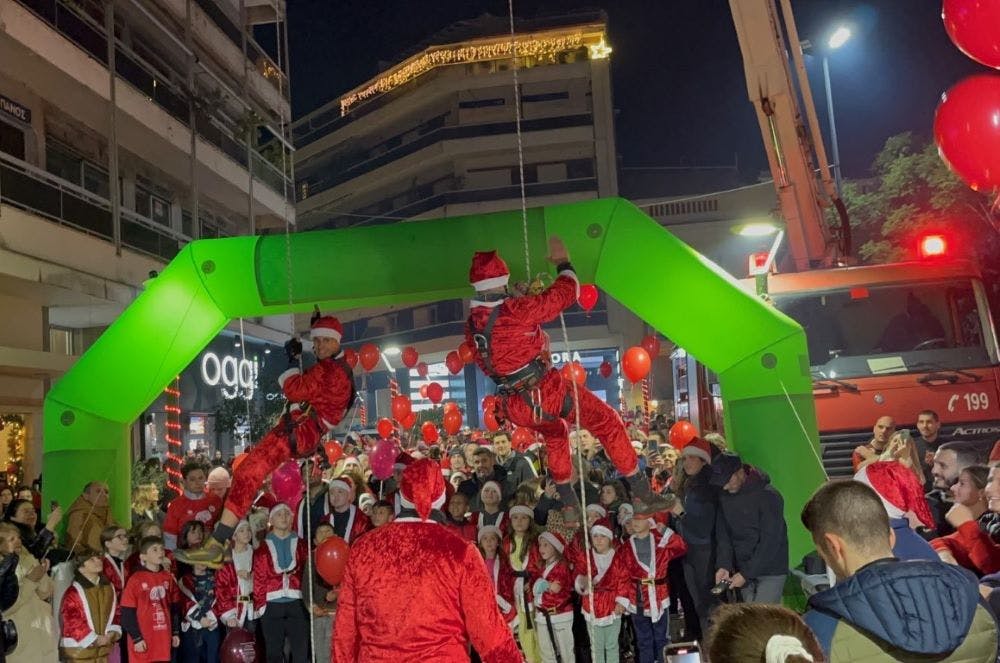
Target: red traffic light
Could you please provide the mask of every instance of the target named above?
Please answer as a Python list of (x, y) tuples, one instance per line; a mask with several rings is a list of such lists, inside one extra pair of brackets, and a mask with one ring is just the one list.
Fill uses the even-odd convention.
[(927, 258), (943, 256), (947, 250), (947, 243), (943, 236), (934, 234), (925, 236), (921, 239), (919, 247), (920, 257)]

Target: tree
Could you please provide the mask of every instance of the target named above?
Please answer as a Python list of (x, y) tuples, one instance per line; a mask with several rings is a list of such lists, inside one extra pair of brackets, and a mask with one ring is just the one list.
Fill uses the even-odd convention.
[(914, 259), (919, 238), (929, 233), (939, 232), (949, 238), (951, 247), (960, 255), (976, 259), (985, 271), (996, 270), (1000, 254), (1000, 220), (990, 207), (991, 202), (985, 195), (973, 191), (951, 172), (939, 156), (935, 144), (908, 132), (890, 137), (876, 157), (872, 167), (873, 178), (844, 182), (843, 198), (849, 212), (858, 258), (865, 263), (880, 263)]

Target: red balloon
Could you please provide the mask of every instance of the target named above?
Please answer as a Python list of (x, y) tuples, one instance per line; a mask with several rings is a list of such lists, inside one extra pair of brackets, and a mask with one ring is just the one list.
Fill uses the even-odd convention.
[(440, 403), (444, 395), (443, 387), (438, 382), (432, 382), (427, 385), (427, 398), (434, 404)]
[(383, 438), (388, 438), (394, 433), (394, 427), (392, 421), (387, 418), (381, 418), (378, 422), (376, 428), (380, 437)]
[(401, 422), (403, 428), (408, 429), (412, 429), (416, 423), (416, 414), (411, 411), (406, 416)]
[(359, 353), (361, 366), (367, 371), (370, 371), (377, 365), (380, 358), (380, 353), (378, 347), (370, 342), (362, 346)]
[(445, 362), (448, 369), (452, 374), (457, 374), (461, 371), (464, 364), (457, 351), (452, 351), (447, 354)]
[(583, 310), (589, 312), (596, 305), (598, 298), (598, 290), (596, 286), (592, 284), (585, 284), (580, 286), (580, 292), (578, 298), (578, 302)]
[(1000, 123), (995, 122), (1000, 113), (1000, 74), (981, 74), (967, 77), (946, 92), (937, 108), (934, 124), (935, 139), (941, 156), (952, 170), (958, 175), (974, 190), (988, 192), (1000, 187)]
[(599, 372), (602, 377), (606, 379), (610, 377), (613, 371), (613, 367), (611, 363), (607, 361), (603, 361), (599, 368)]
[(519, 451), (525, 451), (535, 440), (535, 434), (531, 429), (524, 427), (518, 427), (513, 432), (511, 439), (512, 447)]
[(407, 346), (402, 350), (401, 359), (404, 365), (408, 368), (412, 368), (417, 365), (419, 358), (418, 352), (412, 346)]
[(472, 363), (475, 357), (475, 353), (472, 347), (467, 342), (463, 342), (458, 348), (458, 353), (461, 360), (466, 364)]
[(651, 367), (651, 361), (648, 352), (643, 348), (639, 346), (633, 346), (626, 351), (622, 358), (622, 371), (630, 381), (634, 383), (638, 382), (647, 376)]
[(349, 545), (341, 538), (335, 535), (328, 538), (316, 548), (315, 557), (316, 568), (321, 577), (329, 584), (333, 586), (339, 585), (343, 579), (349, 555)]
[(229, 630), (221, 646), (220, 655), (220, 663), (263, 663), (265, 655), (258, 644), (254, 634), (242, 628), (236, 627)]
[(419, 362), (416, 367), (416, 371), (421, 378), (426, 378), (428, 374), (429, 370), (428, 365), (424, 362)]
[(432, 421), (425, 421), (421, 427), (421, 432), (422, 438), (426, 443), (431, 444), (436, 443), (439, 439), (439, 433), (437, 428)]
[(698, 435), (697, 429), (690, 421), (684, 420), (680, 420), (671, 426), (668, 436), (668, 440), (670, 445), (679, 450), (689, 443)]
[(392, 399), (391, 408), (393, 418), (397, 421), (402, 423), (412, 411), (412, 405), (409, 397), (402, 395), (397, 395)]
[(586, 369), (578, 362), (568, 362), (560, 369), (560, 373), (563, 379), (567, 381), (574, 381), (581, 386), (585, 385), (586, 381)]
[(484, 419), (484, 425), (489, 431), (493, 432), (498, 431), (500, 427), (499, 423), (496, 419), (495, 414), (493, 410), (488, 410), (484, 412), (483, 421)]
[(357, 352), (350, 348), (344, 349), (344, 358), (346, 362), (350, 365), (352, 369), (355, 368), (359, 360)]
[(453, 411), (460, 411), (458, 405), (453, 401), (448, 401), (443, 407), (443, 411), (446, 413)]
[(661, 345), (660, 341), (655, 334), (650, 334), (643, 338), (640, 345), (645, 349), (652, 359), (653, 358), (659, 356)]
[(248, 456), (247, 452), (236, 455), (233, 460), (232, 466), (234, 476), (238, 468)]
[(428, 386), (430, 385), (425, 384), (420, 386), (419, 391), (421, 398), (428, 398)]
[(457, 408), (450, 411), (446, 409), (442, 422), (444, 430), (450, 435), (457, 434), (461, 427), (462, 423), (462, 416), (460, 411)]
[(330, 440), (324, 445), (324, 449), (327, 459), (331, 465), (335, 465), (344, 454), (343, 448), (340, 443), (334, 440)]
[(994, 0), (943, 0), (942, 17), (947, 33), (954, 43), (964, 54), (980, 63), (993, 68), (1000, 68), (1000, 9), (1000, 4)]

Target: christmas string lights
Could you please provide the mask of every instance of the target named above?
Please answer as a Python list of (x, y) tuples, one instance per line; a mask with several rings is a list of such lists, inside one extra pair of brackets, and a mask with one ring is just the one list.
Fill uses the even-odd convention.
[(182, 482), (182, 476), (180, 471), (183, 454), (182, 448), (181, 415), (179, 381), (178, 376), (170, 386), (165, 389), (166, 399), (165, 409), (167, 414), (165, 428), (165, 437), (167, 444), (167, 460), (166, 464), (167, 484), (168, 489), (174, 491), (176, 497), (183, 493)]
[(498, 38), (457, 45), (433, 46), (398, 64), (382, 75), (345, 94), (340, 100), (341, 115), (346, 115), (352, 107), (363, 101), (396, 88), (439, 66), (507, 59), (516, 51), (518, 58), (534, 58), (553, 57), (561, 53), (574, 51), (586, 47), (591, 59), (606, 59), (612, 50), (605, 43), (603, 28), (569, 34), (528, 35), (513, 41), (508, 38)]
[(26, 431), (24, 419), (18, 414), (0, 415), (0, 430), (7, 434), (7, 465), (5, 474), (9, 485), (21, 485), (23, 481), (23, 465), (26, 446)]

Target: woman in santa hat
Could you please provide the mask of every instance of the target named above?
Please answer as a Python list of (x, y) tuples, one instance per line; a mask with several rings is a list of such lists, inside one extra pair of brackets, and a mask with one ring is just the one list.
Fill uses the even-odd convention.
[(875, 461), (863, 466), (855, 475), (854, 479), (871, 487), (879, 496), (886, 510), (890, 520), (890, 525), (895, 535), (894, 555), (900, 559), (939, 559), (930, 545), (914, 530), (918, 528), (934, 529), (934, 522), (925, 498), (921, 484), (911, 469), (896, 461)]

